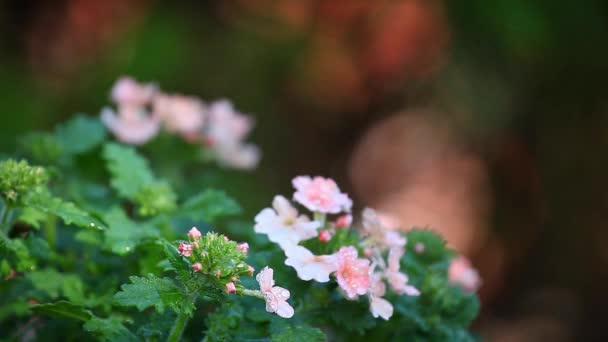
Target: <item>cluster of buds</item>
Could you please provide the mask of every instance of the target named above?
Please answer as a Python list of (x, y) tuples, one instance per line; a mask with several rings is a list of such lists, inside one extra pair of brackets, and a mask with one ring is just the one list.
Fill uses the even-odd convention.
[(230, 240), (225, 236), (210, 232), (204, 235), (194, 226), (188, 233), (188, 241), (181, 241), (177, 249), (180, 255), (184, 257), (190, 262), (193, 273), (204, 278), (206, 282), (216, 284), (218, 289), (228, 294), (235, 294), (253, 296), (265, 300), (267, 311), (286, 318), (293, 317), (294, 309), (286, 302), (291, 293), (286, 289), (274, 285), (273, 270), (266, 267), (256, 276), (261, 290), (247, 289), (239, 283), (240, 277), (254, 275), (254, 268), (244, 262), (249, 250), (249, 246), (246, 242), (240, 244)]
[(26, 160), (16, 161), (12, 159), (0, 162), (0, 195), (6, 203), (4, 204), (14, 205), (22, 200), (25, 194), (29, 192), (37, 189), (46, 185), (49, 179), (48, 173), (43, 167), (35, 166), (30, 166)]
[(111, 92), (111, 98), (116, 106), (116, 111), (108, 107), (104, 108), (101, 113), (102, 121), (120, 142), (137, 145), (144, 144), (153, 138), (164, 128), (167, 132), (181, 136), (184, 140), (190, 143), (203, 145), (212, 152), (212, 156), (223, 166), (241, 169), (251, 169), (256, 167), (260, 158), (260, 152), (257, 146), (245, 143), (244, 140), (253, 127), (254, 121), (248, 116), (237, 112), (228, 100), (220, 100), (207, 104), (195, 97), (162, 93), (156, 84), (141, 84), (129, 77), (121, 77), (115, 84)]
[[(392, 316), (393, 308), (389, 302), (382, 298), (386, 291), (385, 280), (396, 294), (419, 295), (419, 291), (408, 283), (408, 276), (399, 271), (401, 257), (405, 251), (405, 239), (397, 232), (390, 231), (380, 224), (375, 212), (370, 209), (364, 210), (363, 217), (364, 224), (363, 239), (356, 245), (339, 246), (333, 254), (317, 255), (299, 243), (316, 238), (323, 242), (328, 242), (338, 229), (349, 229), (352, 225), (352, 217), (350, 213), (352, 201), (347, 194), (341, 192), (334, 180), (321, 177), (298, 176), (292, 181), (295, 191), (292, 199), (312, 212), (312, 220), (307, 214), (299, 214), (297, 209), (283, 196), (275, 196), (272, 208), (266, 208), (256, 216), (254, 229), (257, 233), (266, 234), (270, 240), (281, 247), (286, 257), (285, 264), (294, 268), (299, 278), (307, 281), (330, 282), (330, 275), (334, 276), (342, 292), (347, 299), (354, 300), (363, 295), (368, 295), (370, 302), (370, 310), (374, 317), (381, 317), (387, 320)], [(364, 257), (359, 257), (358, 249), (365, 250)], [(328, 215), (337, 215), (334, 220), (328, 220)], [(383, 255), (388, 255), (388, 262), (384, 260)]]

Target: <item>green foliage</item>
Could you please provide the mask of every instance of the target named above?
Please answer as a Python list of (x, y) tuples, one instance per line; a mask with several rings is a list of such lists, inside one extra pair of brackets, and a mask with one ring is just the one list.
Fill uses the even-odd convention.
[(241, 212), (241, 208), (236, 201), (229, 197), (222, 191), (212, 189), (208, 189), (186, 200), (181, 209), (179, 215), (189, 218), (196, 221), (211, 222), (220, 217), (239, 214)]
[(20, 204), (24, 196), (40, 187), (45, 186), (49, 178), (45, 169), (37, 166), (30, 166), (28, 162), (24, 160), (18, 161), (10, 159), (5, 161), (0, 162), (0, 194), (4, 199), (8, 205), (14, 206)]
[(44, 132), (35, 132), (24, 135), (19, 141), (20, 148), (30, 157), (36, 161), (46, 165), (54, 163), (58, 161), (64, 152), (63, 146), (56, 136), (52, 134)]
[(149, 224), (138, 224), (127, 217), (125, 213), (119, 208), (115, 207), (108, 210), (103, 217), (108, 226), (104, 233), (105, 239), (103, 245), (105, 249), (110, 251), (119, 255), (124, 255), (133, 252), (138, 245), (150, 239), (158, 238), (159, 234), (158, 230), (153, 226)]
[(106, 136), (106, 130), (100, 120), (96, 118), (87, 117), (82, 115), (77, 115), (65, 123), (56, 127), (55, 136), (63, 151), (71, 155), (81, 154), (89, 151), (103, 142)]
[(60, 273), (53, 269), (46, 269), (27, 273), (25, 278), (30, 281), (34, 289), (40, 293), (37, 297), (40, 299), (44, 299), (48, 298), (52, 299), (56, 299), (61, 297), (66, 298), (72, 302), (82, 304), (84, 301), (84, 285), (79, 277), (74, 274)]
[(176, 195), (168, 183), (160, 181), (157, 181), (150, 184), (146, 185), (135, 195), (134, 200), (139, 206), (138, 213), (142, 216), (154, 216), (163, 213), (172, 213), (177, 207), (176, 203), (177, 199)]
[(65, 224), (70, 225), (75, 225), (84, 228), (101, 229), (105, 229), (105, 225), (85, 211), (77, 207), (74, 203), (65, 201), (60, 198), (52, 196), (46, 189), (38, 189), (38, 191), (30, 192), (25, 200), (25, 205), (30, 208), (43, 213), (54, 215), (62, 219)]
[(89, 332), (90, 332), (101, 341), (106, 341), (110, 342), (119, 341), (138, 341), (137, 337), (124, 326), (121, 319), (117, 317), (111, 317), (106, 319), (102, 319), (97, 317), (94, 317), (84, 324), (84, 329)]
[(32, 307), (32, 311), (38, 314), (54, 317), (61, 318), (65, 318), (82, 321), (86, 322), (93, 317), (92, 313), (81, 305), (74, 304), (68, 301), (63, 300), (58, 302), (41, 304)]
[(171, 279), (167, 278), (158, 278), (151, 274), (146, 277), (130, 277), (131, 284), (125, 284), (121, 286), (122, 291), (118, 292), (114, 297), (117, 304), (124, 306), (134, 306), (140, 311), (153, 307), (161, 313), (168, 307), (178, 313), (191, 313), (193, 308), (193, 304), (188, 296), (181, 291)]
[(271, 340), (273, 342), (317, 342), (326, 341), (326, 335), (319, 329), (306, 324), (292, 324), (286, 320), (273, 319), (270, 324)]
[(206, 333), (206, 340), (209, 342), (215, 342), (232, 341), (239, 330), (242, 321), (244, 317), (244, 310), (242, 306), (232, 302), (226, 301), (214, 312), (209, 314), (206, 319), (207, 330)]
[(133, 148), (120, 145), (113, 143), (107, 143), (104, 147), (103, 152), (103, 156), (107, 163), (107, 167), (111, 174), (112, 178), (110, 183), (113, 189), (121, 196), (128, 199), (134, 199), (141, 190), (145, 187), (153, 183), (154, 177), (150, 169), (147, 161), (136, 152)]

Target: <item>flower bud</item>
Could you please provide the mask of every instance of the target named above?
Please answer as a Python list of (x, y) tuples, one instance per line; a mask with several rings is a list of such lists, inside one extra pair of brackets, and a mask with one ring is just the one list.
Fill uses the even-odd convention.
[(249, 246), (247, 242), (239, 244), (236, 247), (237, 249), (245, 254), (247, 254), (249, 249)]
[(201, 233), (196, 227), (192, 227), (188, 233), (188, 237), (193, 240), (199, 239), (201, 237)]
[(331, 233), (327, 230), (324, 230), (319, 232), (319, 236), (318, 237), (321, 242), (326, 243), (330, 241), (332, 236), (331, 237)]
[(232, 282), (228, 282), (226, 285), (226, 293), (230, 294), (232, 293), (236, 293), (236, 287), (234, 283)]
[(198, 263), (193, 264), (192, 267), (193, 271), (196, 272), (200, 271), (202, 268), (202, 264), (197, 262)]

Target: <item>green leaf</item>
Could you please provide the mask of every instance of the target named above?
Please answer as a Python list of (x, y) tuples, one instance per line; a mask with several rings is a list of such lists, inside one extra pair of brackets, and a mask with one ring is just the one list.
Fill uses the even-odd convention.
[(53, 299), (57, 298), (61, 296), (68, 298), (71, 302), (84, 303), (84, 286), (79, 277), (74, 274), (60, 273), (53, 269), (44, 269), (27, 273), (25, 277), (30, 281), (35, 289), (45, 294), (49, 297)]
[(130, 277), (131, 284), (124, 284), (120, 287), (123, 290), (114, 295), (115, 302), (123, 306), (135, 306), (140, 312), (150, 307), (154, 307), (160, 313), (164, 312), (165, 308), (169, 307), (178, 313), (183, 312), (192, 312), (193, 308), (193, 304), (184, 293), (182, 293), (172, 280), (168, 278), (159, 278), (151, 274), (146, 277), (138, 277), (134, 276)]
[(60, 218), (65, 224), (70, 225), (72, 224), (84, 228), (91, 228), (104, 229), (105, 227), (100, 221), (94, 218), (71, 202), (63, 200), (57, 197), (52, 196), (47, 190), (38, 190), (40, 191), (30, 192), (25, 200), (25, 205), (41, 212), (54, 215)]
[(36, 313), (54, 317), (71, 319), (84, 321), (88, 321), (93, 317), (90, 311), (83, 308), (83, 306), (79, 305), (66, 301), (60, 301), (53, 303), (48, 303), (37, 305), (31, 308), (32, 311)]
[(190, 198), (184, 203), (180, 214), (193, 220), (198, 221), (210, 222), (219, 217), (238, 214), (241, 212), (241, 208), (237, 202), (228, 196), (222, 191), (212, 189), (208, 189)]
[(140, 244), (149, 239), (159, 237), (159, 232), (152, 226), (142, 226), (129, 219), (123, 211), (119, 207), (114, 207), (107, 212), (103, 217), (104, 221), (107, 223), (108, 227), (104, 232), (105, 235), (104, 248), (119, 255), (124, 255), (130, 253)]
[(69, 154), (80, 154), (88, 151), (102, 143), (106, 136), (106, 129), (99, 119), (95, 118), (78, 115), (73, 118), (69, 121), (61, 125), (56, 128), (55, 134), (64, 151)]
[(92, 333), (102, 341), (109, 341), (113, 342), (118, 341), (138, 341), (137, 337), (123, 325), (120, 319), (115, 317), (111, 317), (106, 319), (102, 319), (97, 317), (94, 317), (84, 324), (84, 329), (87, 331)]
[(138, 213), (143, 216), (152, 216), (161, 213), (168, 213), (174, 211), (176, 208), (177, 197), (169, 184), (163, 181), (156, 181), (143, 187), (136, 195), (134, 200), (139, 206)]
[(146, 186), (154, 182), (154, 177), (150, 169), (147, 161), (132, 148), (113, 143), (109, 143), (104, 146), (103, 155), (107, 162), (107, 166), (112, 176), (111, 183), (112, 187), (117, 191), (120, 196), (129, 199), (134, 199), (137, 194)]
[(292, 325), (284, 320), (276, 318), (272, 320), (270, 325), (271, 339), (272, 342), (317, 342), (326, 341), (326, 336), (320, 329), (312, 327), (303, 323)]
[(36, 209), (32, 207), (25, 207), (21, 212), (19, 216), (18, 220), (31, 226), (36, 229), (40, 229), (40, 226), (42, 222), (46, 221), (48, 215), (44, 212), (40, 210)]

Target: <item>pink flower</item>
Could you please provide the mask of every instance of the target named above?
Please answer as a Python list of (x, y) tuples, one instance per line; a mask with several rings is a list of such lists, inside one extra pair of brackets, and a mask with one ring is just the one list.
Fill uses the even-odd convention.
[(197, 262), (198, 263), (193, 264), (192, 267), (193, 271), (196, 272), (200, 271), (202, 268), (202, 264)]
[(275, 313), (281, 317), (286, 318), (291, 318), (294, 314), (294, 310), (286, 301), (290, 296), (290, 292), (286, 289), (274, 285), (275, 283), (273, 277), (273, 269), (266, 267), (264, 267), (256, 277), (260, 287), (260, 289), (264, 296), (266, 303), (266, 311), (268, 312)]
[(188, 237), (193, 240), (198, 239), (202, 236), (200, 231), (195, 227), (193, 227), (189, 230), (188, 235)]
[(317, 236), (317, 230), (321, 224), (316, 221), (311, 221), (306, 215), (298, 215), (298, 211), (293, 207), (285, 197), (279, 195), (274, 197), (273, 204), (273, 208), (267, 208), (262, 210), (255, 218), (256, 223), (254, 227), (255, 232), (267, 235), (270, 241), (278, 244), (284, 249), (288, 246), (297, 244), (301, 241), (310, 239)]
[(327, 230), (324, 230), (319, 232), (319, 240), (324, 243), (326, 243), (330, 241), (332, 237), (331, 232)]
[(359, 259), (357, 251), (354, 247), (351, 246), (341, 247), (336, 254), (337, 258), (337, 281), (339, 285), (345, 292), (348, 299), (353, 299), (358, 295), (364, 295), (370, 287), (371, 281), (369, 273), (370, 263), (368, 259)]
[(478, 273), (471, 265), (469, 261), (465, 256), (459, 256), (451, 261), (448, 272), (448, 277), (450, 282), (457, 285), (461, 286), (465, 291), (471, 293), (476, 292), (481, 285), (481, 280)]
[(296, 270), (297, 274), (300, 279), (308, 281), (313, 279), (318, 282), (329, 282), (329, 275), (337, 270), (337, 259), (335, 255), (315, 255), (304, 247), (296, 245), (292, 245), (284, 249), (286, 257), (285, 264), (292, 267)]
[(294, 194), (294, 199), (311, 211), (332, 214), (336, 214), (345, 211), (350, 211), (352, 205), (352, 201), (346, 193), (341, 193), (336, 183), (331, 179), (318, 176), (313, 178), (309, 176), (298, 176), (291, 181), (296, 191)]
[(381, 317), (385, 320), (389, 320), (393, 314), (394, 310), (393, 306), (390, 302), (383, 298), (379, 297), (370, 297), (370, 311), (374, 318)]
[(159, 89), (155, 84), (141, 84), (132, 78), (130, 77), (120, 77), (115, 83), (111, 91), (111, 99), (118, 105), (125, 105), (144, 106), (150, 102)]
[(159, 94), (154, 99), (153, 107), (155, 115), (159, 117), (164, 123), (169, 132), (176, 132), (184, 135), (189, 136), (200, 131), (205, 121), (206, 115), (206, 110), (204, 104), (197, 98), (179, 95), (173, 95)]
[(261, 154), (257, 146), (249, 144), (244, 144), (243, 140), (253, 127), (253, 120), (249, 117), (235, 111), (231, 103), (226, 100), (220, 100), (211, 103), (208, 109), (209, 118), (209, 122), (204, 139), (212, 150), (220, 163), (225, 166), (241, 169), (252, 169), (256, 167), (259, 161)]
[(248, 265), (248, 271), (250, 275), (254, 275), (253, 274), (255, 270), (251, 265)]
[(338, 218), (335, 222), (336, 229), (337, 228), (347, 228), (351, 226), (353, 218), (351, 214), (345, 214), (338, 217)]
[(394, 292), (398, 294), (406, 294), (410, 296), (416, 296), (420, 295), (420, 291), (413, 286), (407, 284), (409, 280), (408, 276), (406, 274), (399, 272), (400, 266), (400, 260), (404, 253), (404, 248), (393, 248), (389, 251), (388, 260), (388, 267), (385, 271), (385, 275)]
[(180, 243), (178, 247), (179, 254), (186, 257), (190, 257), (192, 254), (192, 245), (187, 243), (181, 242)]
[(111, 109), (107, 107), (102, 109), (101, 116), (101, 120), (104, 124), (116, 137), (120, 141), (127, 144), (140, 145), (145, 143), (158, 134), (160, 127), (160, 123), (158, 119), (149, 115), (144, 108), (130, 105), (119, 106), (118, 115)]
[(236, 293), (236, 287), (234, 283), (233, 282), (229, 282), (227, 283), (226, 284), (226, 293), (230, 294), (235, 293)]
[(239, 244), (236, 247), (237, 249), (245, 254), (247, 254), (249, 249), (249, 246), (247, 242)]
[(375, 244), (384, 248), (403, 248), (406, 244), (406, 239), (399, 233), (401, 232), (391, 230), (384, 225), (376, 211), (370, 208), (365, 208), (362, 213), (362, 233)]

